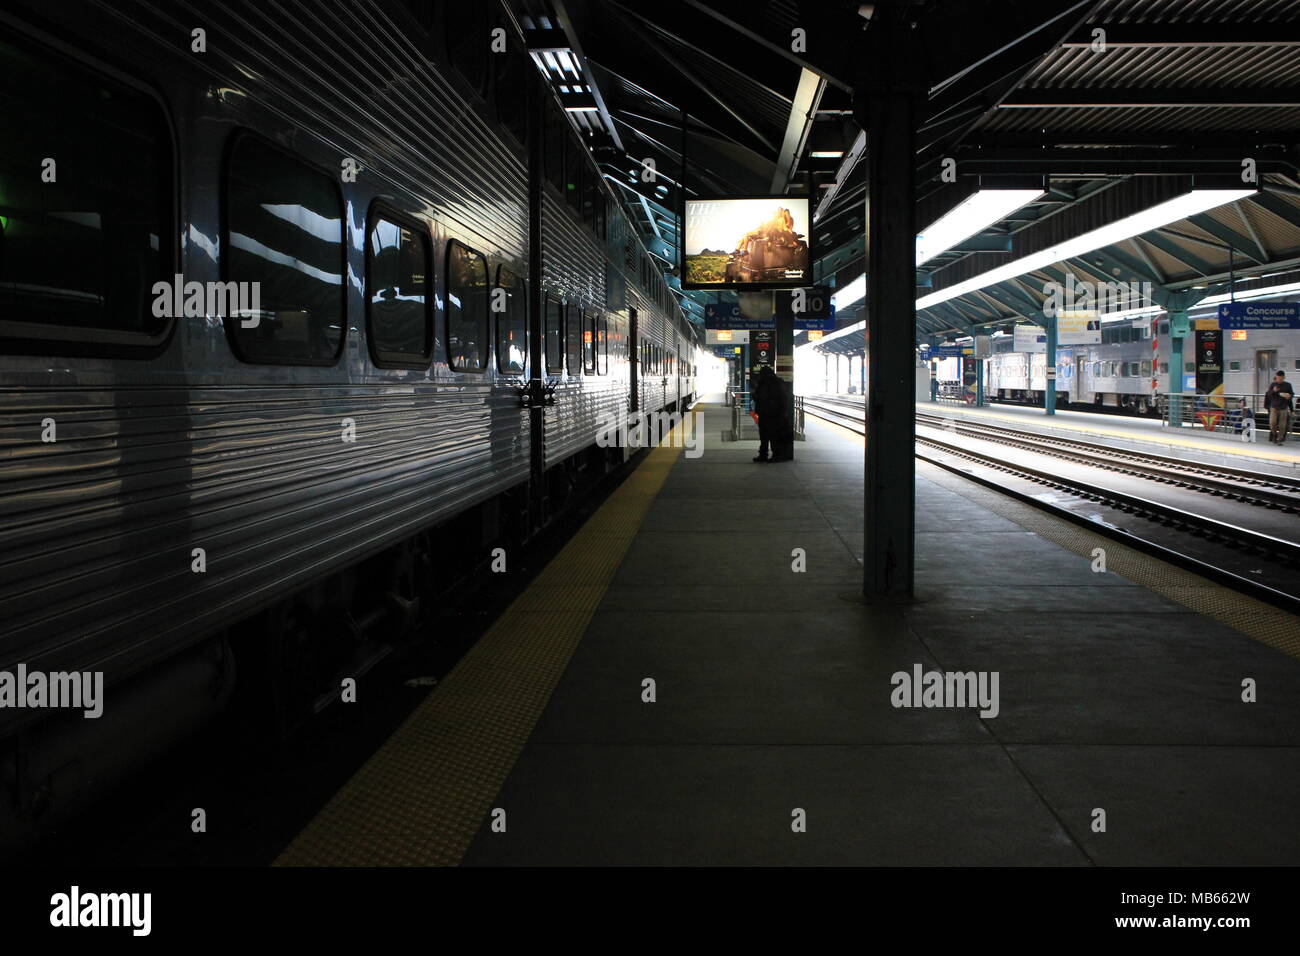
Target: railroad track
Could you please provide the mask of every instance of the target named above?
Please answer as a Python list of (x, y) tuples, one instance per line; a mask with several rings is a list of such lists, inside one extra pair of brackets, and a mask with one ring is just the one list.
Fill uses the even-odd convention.
[[(1012, 461), (935, 436), (918, 433), (916, 457), (998, 491), (1294, 613), (1300, 613), (1300, 597), (1287, 584), (1300, 566), (1300, 544), (1138, 495)], [(1130, 478), (1139, 478), (1197, 490), (1223, 498), (1294, 514), (1300, 511), (1300, 483), (1281, 476), (1262, 476), (1239, 469), (1199, 463), (996, 426), (982, 426), (918, 412), (917, 423), (955, 435), (976, 438), (1106, 470)], [(805, 411), (864, 434), (861, 400), (818, 397), (805, 399)], [(1268, 583), (1251, 577), (1261, 572), (1248, 566), (1263, 561), (1272, 573)], [(1047, 500), (1034, 486), (1066, 496), (1064, 502)], [(1109, 511), (1109, 517), (1092, 509), (1075, 510), (1082, 501)]]
[(1150, 453), (1121, 449), (1086, 441), (1042, 434), (1003, 426), (950, 419), (918, 412), (915, 419), (918, 423), (952, 432), (1085, 464), (1134, 477), (1138, 477), (1293, 514), (1300, 513), (1300, 480), (1283, 476), (1265, 475), (1241, 469), (1196, 462)]

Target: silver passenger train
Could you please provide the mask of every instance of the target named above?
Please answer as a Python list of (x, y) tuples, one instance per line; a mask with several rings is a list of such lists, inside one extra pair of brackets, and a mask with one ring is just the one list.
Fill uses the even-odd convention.
[[(1146, 320), (1129, 319), (1103, 324), (1101, 344), (1057, 346), (1055, 387), (1058, 405), (1086, 409), (1107, 409), (1135, 415), (1164, 415), (1170, 390), (1187, 394), (1196, 392), (1195, 342), (1192, 336), (1184, 337), (1182, 379), (1169, 367), (1172, 350), (1167, 315)], [(1223, 334), (1223, 393), (1235, 396), (1261, 396), (1277, 370), (1300, 379), (1300, 330), (1252, 330), (1234, 339), (1226, 330)], [(1042, 405), (1046, 386), (1046, 354), (1013, 351), (1013, 336), (994, 336), (993, 354), (987, 363), (985, 393), (991, 401)], [(1218, 313), (1216, 305), (1190, 309), (1193, 329), (1198, 319), (1214, 319)], [(1290, 301), (1296, 297), (1281, 296), (1277, 301)]]
[[(0, 710), (0, 833), (41, 825), (69, 795), (119, 776), (130, 762), (166, 746), (226, 703), (236, 676), (265, 686), (268, 715), (281, 732), (298, 724), (384, 652), (493, 547), (525, 541), (629, 451), (596, 445), (603, 420), (691, 405), (701, 344), (523, 46), (518, 26), (497, 3), (273, 0), (195, 7), (152, 0), (60, 3), (18, 2), (0, 13), (0, 536), (0, 672), (103, 672), (107, 702), (101, 720), (13, 703)], [(491, 48), (505, 30), (506, 53)]]

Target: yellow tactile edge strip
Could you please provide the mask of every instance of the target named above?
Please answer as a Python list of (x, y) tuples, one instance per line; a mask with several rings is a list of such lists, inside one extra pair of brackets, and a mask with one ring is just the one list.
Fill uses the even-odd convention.
[(681, 451), (676, 429), (616, 490), (383, 745), (330, 800), (279, 856), (274, 865), (321, 866), (458, 865), (490, 811), (493, 801), (515, 763), (643, 521)]
[[(1231, 444), (1227, 442), (1201, 441), (1174, 436), (1165, 431), (1153, 432), (1151, 438), (1132, 432), (1069, 420), (1062, 420), (1055, 416), (1043, 415), (1042, 420), (1030, 419), (1020, 416), (962, 407), (951, 409), (963, 417), (974, 420), (985, 418), (1031, 426), (1037, 424), (1074, 432), (1084, 435), (1097, 435), (1120, 438), (1141, 443), (1162, 444), (1185, 448), (1211, 451), (1222, 455), (1243, 457), (1292, 465), (1297, 463), (1297, 457), (1279, 454), (1243, 443)], [(917, 404), (918, 413), (922, 411), (922, 403)]]
[[(1107, 569), (1199, 614), (1224, 624), (1257, 641), (1300, 660), (1300, 619), (1284, 611), (1223, 586), (1072, 523), (929, 464), (918, 461), (918, 474), (1078, 555), (1091, 559), (1094, 548), (1104, 548)], [(862, 443), (862, 436), (840, 426), (830, 425), (838, 435)]]

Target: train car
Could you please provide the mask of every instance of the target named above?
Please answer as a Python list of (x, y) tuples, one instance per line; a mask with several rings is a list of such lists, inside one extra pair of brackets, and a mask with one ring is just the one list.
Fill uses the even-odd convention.
[[(518, 26), (497, 3), (360, 1), (344, 5), (230, 3), (198, 11), (160, 2), (23, 2), (0, 11), (0, 393), (0, 671), (102, 674), (108, 703), (100, 720), (41, 709), (0, 709), (0, 835), (37, 828), (223, 708), (238, 681), (264, 687), (272, 730), (288, 734), (423, 622), (431, 606), (495, 548), (526, 541), (629, 451), (600, 445), (601, 424), (637, 412), (684, 409), (695, 397), (693, 366), (700, 342), (524, 48)], [(509, 38), (506, 52), (488, 50), (496, 27)]]
[[(1191, 336), (1184, 339), (1182, 372), (1169, 368), (1172, 348), (1167, 317), (1152, 319), (1127, 319), (1103, 324), (1101, 344), (1057, 347), (1055, 387), (1058, 405), (1083, 410), (1107, 410), (1136, 415), (1164, 415), (1169, 391), (1195, 392), (1195, 345)], [(1234, 341), (1225, 332), (1223, 391), (1232, 396), (1262, 396), (1276, 371), (1300, 372), (1300, 330), (1254, 330)], [(1013, 351), (1013, 336), (999, 335), (993, 338), (993, 354), (987, 365), (985, 390), (991, 401), (1041, 405), (1046, 391), (1046, 354)], [(1215, 318), (1216, 305), (1191, 309), (1190, 320)], [(1280, 297), (1277, 301), (1293, 301), (1295, 297)]]

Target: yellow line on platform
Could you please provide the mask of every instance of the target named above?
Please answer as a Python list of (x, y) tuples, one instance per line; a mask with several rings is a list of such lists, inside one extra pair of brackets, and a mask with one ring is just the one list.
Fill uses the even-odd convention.
[(274, 862), (283, 866), (391, 866), (458, 865), (492, 808), (492, 804), (522, 750), (659, 491), (680, 454), (678, 427), (662, 446), (654, 449), (616, 490), (383, 745), (332, 798)]

